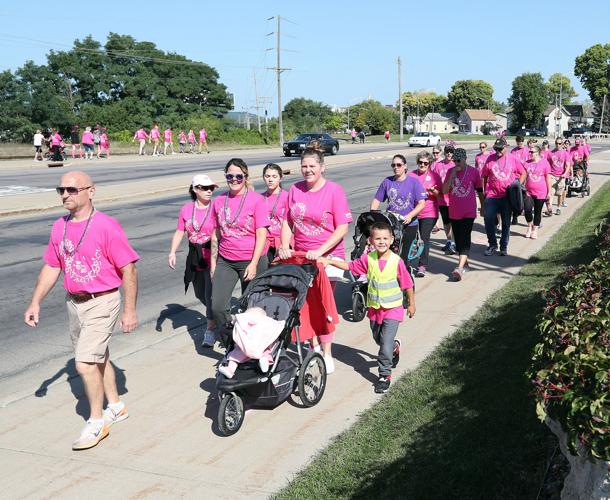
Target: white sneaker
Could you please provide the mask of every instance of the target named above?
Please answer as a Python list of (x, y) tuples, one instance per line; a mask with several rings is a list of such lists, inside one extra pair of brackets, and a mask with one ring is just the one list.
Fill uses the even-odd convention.
[(334, 360), (332, 356), (326, 355), (324, 355), (324, 361), (326, 366), (326, 370), (327, 374), (333, 373), (335, 371), (335, 367)]
[(204, 337), (202, 343), (202, 347), (213, 347), (215, 343), (216, 339), (216, 335), (215, 331), (208, 328), (207, 327), (204, 333)]
[(110, 433), (107, 425), (101, 424), (96, 424), (88, 420), (79, 437), (72, 445), (72, 450), (83, 450), (91, 448), (95, 446)]
[(122, 421), (128, 418), (129, 416), (127, 409), (125, 405), (123, 405), (123, 408), (117, 412), (116, 410), (109, 406), (103, 411), (103, 416), (105, 425), (109, 428), (115, 423)]

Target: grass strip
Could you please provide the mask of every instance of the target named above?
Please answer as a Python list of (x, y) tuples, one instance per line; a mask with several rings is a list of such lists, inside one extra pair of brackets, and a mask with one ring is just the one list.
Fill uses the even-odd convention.
[(364, 412), (355, 424), (336, 438), (284, 489), (273, 497), (278, 499), (329, 498), (443, 498), (480, 499), (535, 498), (544, 475), (549, 453), (555, 446), (555, 439), (536, 418), (530, 383), (524, 374), (530, 363), (533, 347), (538, 340), (537, 317), (544, 304), (542, 294), (567, 266), (590, 262), (595, 256), (594, 229), (602, 218), (610, 216), (610, 182), (607, 182), (550, 240), (522, 269), (520, 273), (488, 299), (474, 316), (465, 322), (416, 369), (400, 378), (380, 401)]

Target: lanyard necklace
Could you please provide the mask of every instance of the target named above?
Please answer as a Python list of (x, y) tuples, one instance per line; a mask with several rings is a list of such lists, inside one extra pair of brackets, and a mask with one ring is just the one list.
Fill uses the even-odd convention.
[[(280, 192), (278, 194), (273, 206), (270, 214), (268, 218), (271, 220), (274, 218), (277, 205), (279, 201), (282, 191), (280, 188)], [(273, 195), (271, 194), (266, 194), (267, 198), (271, 197)]]
[(234, 226), (243, 208), (248, 192), (248, 188), (246, 188), (241, 200), (237, 211), (232, 221), (227, 220), (227, 211), (228, 207), (229, 193), (227, 193), (224, 203), (224, 215), (227, 226)]
[(72, 216), (70, 213), (64, 221), (64, 225), (62, 239), (62, 245), (65, 253), (71, 258), (79, 249), (84, 240), (86, 234), (87, 234), (93, 215), (96, 209), (93, 207), (89, 216), (87, 223), (83, 232), (76, 246), (72, 252), (67, 249), (67, 242), (66, 237), (67, 227), (68, 223)]
[(463, 172), (462, 179), (459, 178), (459, 173), (461, 173), (457, 170), (456, 169), (456, 174), (454, 180), (454, 186), (453, 190), (456, 191), (460, 189), (464, 180), (465, 179), (468, 166), (466, 165), (463, 170)]
[(200, 226), (197, 226), (197, 224), (195, 214), (197, 200), (196, 199), (193, 203), (192, 215), (191, 220), (191, 224), (194, 230), (195, 230), (195, 234), (199, 234), (200, 231), (205, 224), (211, 211), (211, 205), (212, 204), (208, 203), (207, 208), (207, 210), (203, 220)]

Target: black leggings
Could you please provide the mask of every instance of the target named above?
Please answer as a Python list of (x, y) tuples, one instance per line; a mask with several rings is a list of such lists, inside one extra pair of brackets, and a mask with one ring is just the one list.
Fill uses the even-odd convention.
[(458, 255), (469, 255), (471, 244), (471, 235), (475, 218), (463, 218), (465, 219), (451, 220), (451, 225), (457, 251)]
[[(527, 222), (529, 223), (533, 221), (533, 226), (540, 226), (541, 222), (541, 217), (542, 209), (546, 201), (545, 199), (538, 199), (527, 195), (524, 200), (524, 214)], [(533, 212), (533, 218), (532, 215), (532, 210)]]
[(430, 245), (430, 238), (431, 232), (437, 222), (438, 218), (422, 218), (418, 220), (419, 224), (419, 228), (420, 236), (424, 244), (424, 248), (422, 253), (419, 259), (419, 266), (427, 267), (428, 265)]
[(400, 256), (403, 260), (406, 266), (410, 265), (408, 258), (408, 254), (412, 243), (416, 238), (418, 229), (418, 224), (411, 226), (403, 225), (402, 247)]

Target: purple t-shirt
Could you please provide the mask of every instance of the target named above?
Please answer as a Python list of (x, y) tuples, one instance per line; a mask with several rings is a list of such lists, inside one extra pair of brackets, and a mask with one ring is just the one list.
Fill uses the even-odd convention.
[[(475, 167), (467, 166), (461, 171), (457, 172), (448, 194), (449, 200), (449, 217), (453, 220), (458, 220), (468, 218), (476, 218), (477, 213), (476, 190), (482, 188), (482, 183), (479, 171)], [(447, 174), (451, 176), (451, 170), (458, 168), (453, 166)]]
[[(427, 194), (418, 180), (411, 176), (408, 176), (401, 181), (394, 180), (394, 175), (384, 179), (378, 189), (374, 198), (380, 202), (388, 202), (388, 211), (404, 216), (413, 210), (418, 202), (427, 198)], [(417, 217), (408, 225), (412, 226), (418, 224)]]

